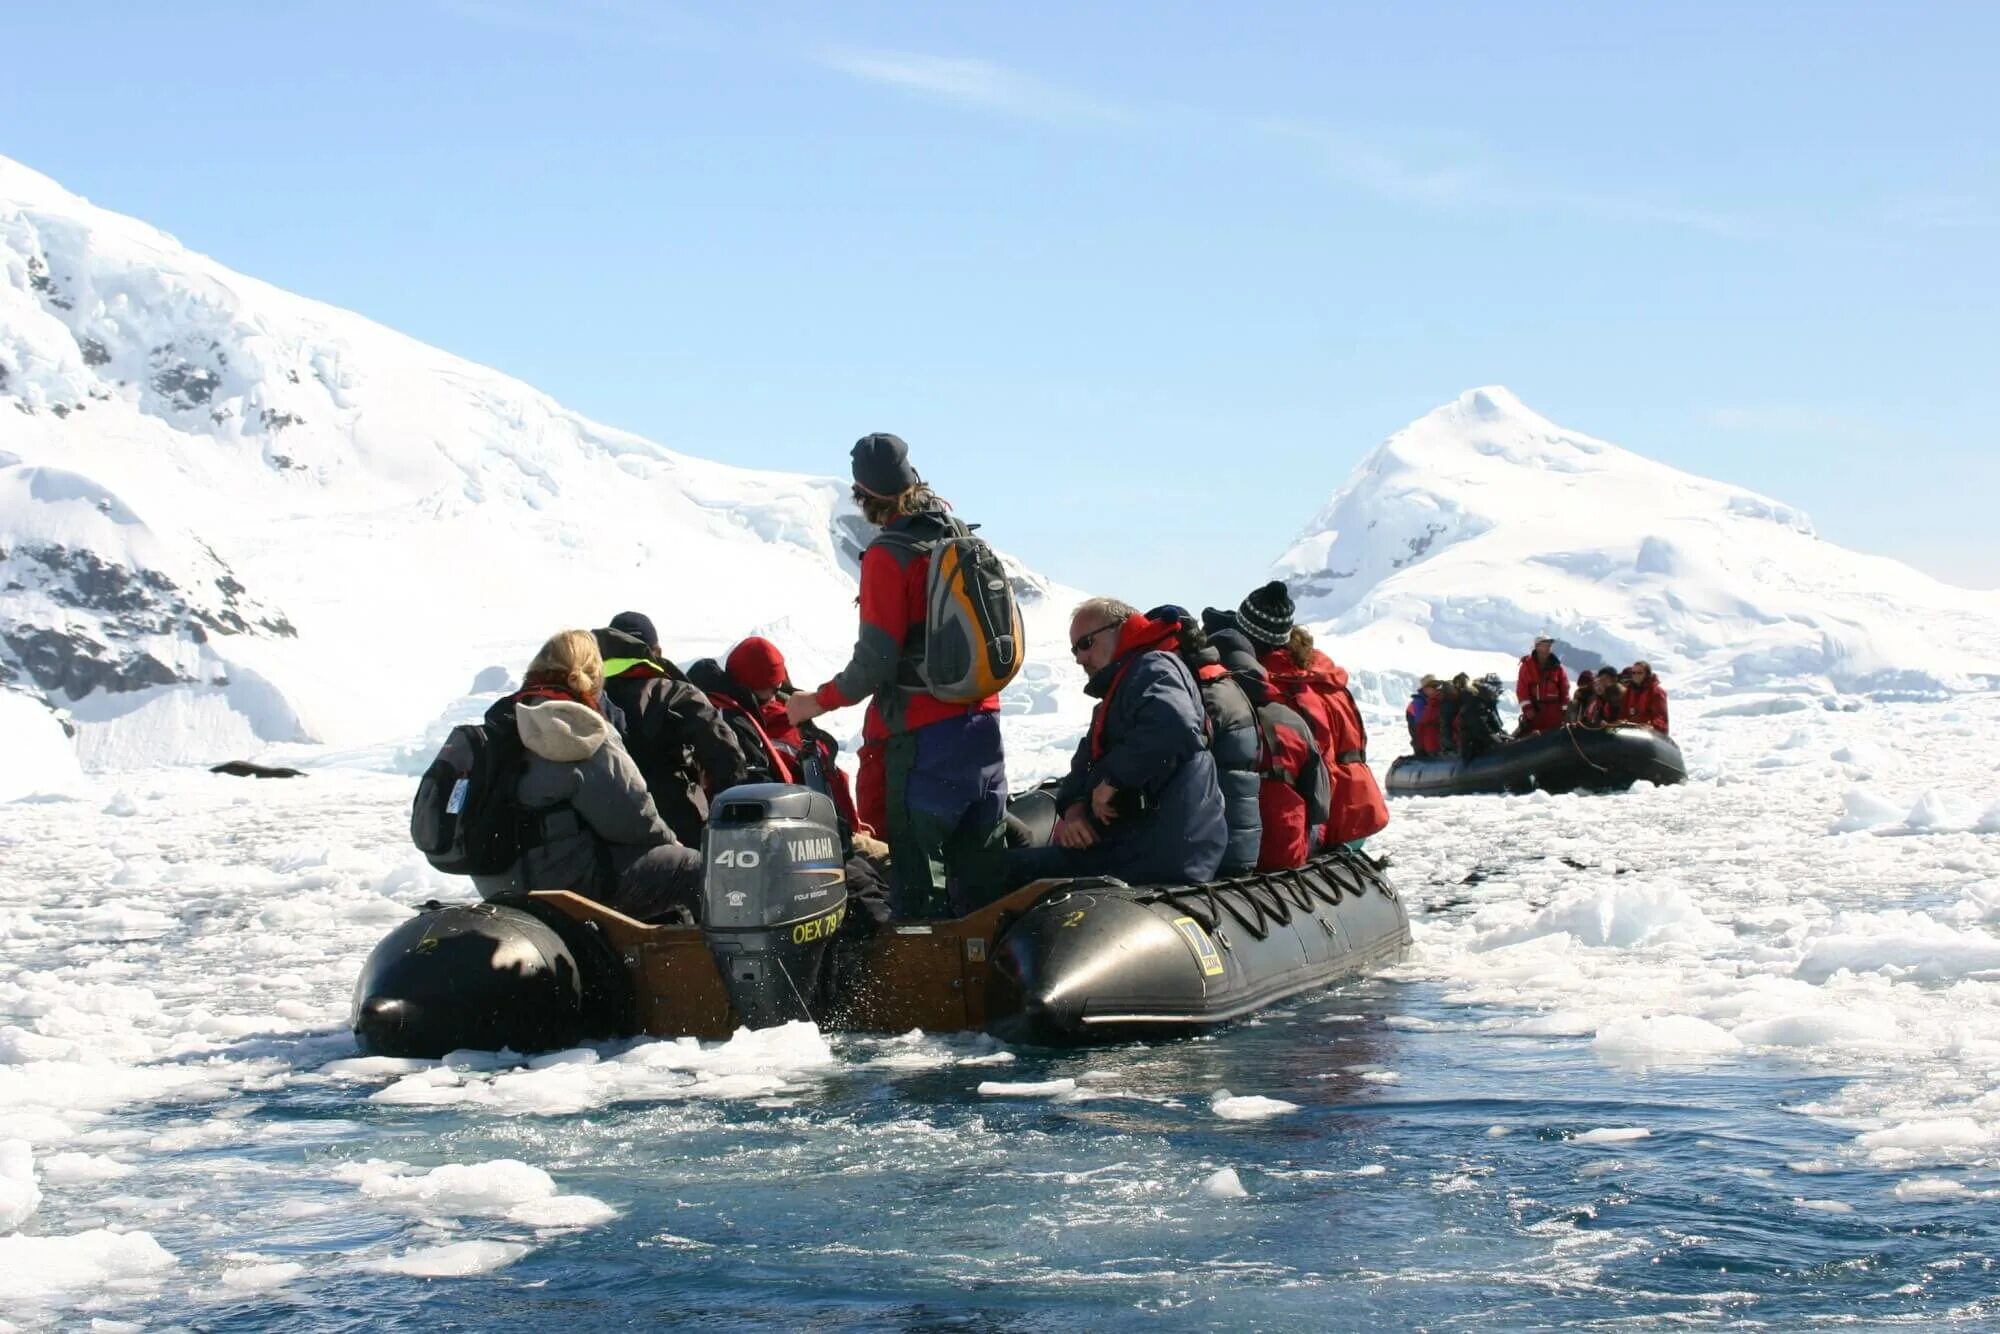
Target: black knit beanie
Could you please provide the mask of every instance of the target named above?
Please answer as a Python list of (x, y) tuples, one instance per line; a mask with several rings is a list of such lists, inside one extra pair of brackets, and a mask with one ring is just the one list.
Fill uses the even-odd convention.
[(909, 462), (907, 445), (900, 437), (889, 433), (874, 433), (855, 442), (851, 453), (853, 481), (865, 491), (875, 496), (885, 498), (896, 496), (920, 482), (921, 478)]
[(1254, 642), (1269, 646), (1282, 646), (1287, 642), (1294, 624), (1295, 605), (1285, 584), (1275, 580), (1251, 592), (1238, 607), (1238, 619), (1245, 634)]

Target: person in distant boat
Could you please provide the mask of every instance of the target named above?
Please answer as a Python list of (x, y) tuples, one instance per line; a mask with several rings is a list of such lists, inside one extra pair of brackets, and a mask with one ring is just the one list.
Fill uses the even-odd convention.
[(1570, 698), (1570, 686), (1566, 671), (1555, 654), (1553, 638), (1544, 634), (1535, 640), (1531, 653), (1521, 658), (1516, 688), (1521, 711), (1520, 735), (1529, 736), (1556, 729), (1563, 724), (1566, 706)]
[(695, 920), (699, 914), (703, 859), (694, 849), (680, 845), (658, 811), (639, 769), (604, 712), (604, 673), (593, 634), (569, 629), (548, 639), (529, 665), (521, 690), (495, 703), (484, 718), (489, 729), (517, 732), (525, 755), (514, 797), (525, 818), (520, 859), (504, 873), (472, 877), (484, 898), (546, 890), (573, 890), (641, 920)]
[(1413, 752), (1419, 758), (1436, 758), (1441, 752), (1441, 710), (1442, 684), (1436, 676), (1427, 674), (1422, 677), (1418, 690), (1412, 694), (1405, 711)]
[(1332, 776), (1306, 719), (1287, 704), (1258, 658), (1254, 644), (1243, 634), (1235, 612), (1206, 607), (1202, 614), (1202, 629), (1225, 667), (1255, 708), (1260, 739), (1259, 784), (1260, 845), (1255, 869), (1261, 872), (1297, 868), (1319, 849), (1332, 809)]
[(1629, 683), (1625, 689), (1621, 715), (1625, 721), (1642, 724), (1664, 735), (1669, 734), (1667, 696), (1657, 677), (1652, 671), (1648, 662), (1641, 660), (1633, 664), (1628, 670)]
[(608, 627), (592, 632), (604, 665), (606, 697), (624, 714), (619, 730), (629, 754), (638, 765), (662, 817), (684, 845), (699, 846), (708, 811), (707, 797), (745, 780), (745, 758), (734, 733), (703, 694), (662, 652), (652, 619), (640, 612), (628, 611), (613, 617)]
[(1331, 785), (1331, 814), (1321, 833), (1321, 846), (1359, 846), (1367, 838), (1387, 826), (1389, 815), (1380, 787), (1366, 762), (1367, 735), (1364, 721), (1348, 685), (1349, 673), (1316, 648), (1310, 631), (1295, 623), (1295, 607), (1286, 584), (1274, 580), (1252, 591), (1237, 608), (1237, 623), (1258, 648), (1260, 661), (1283, 698), (1308, 721), (1328, 769)]
[(853, 496), (864, 520), (882, 530), (860, 556), (859, 635), (848, 664), (815, 691), (791, 695), (785, 711), (794, 725), (868, 699), (856, 791), (860, 821), (882, 833), (891, 851), (892, 895), (898, 917), (959, 916), (997, 897), (1006, 873), (1006, 778), (997, 693), (969, 704), (939, 699), (920, 684), (931, 552), (939, 542), (964, 531), (910, 463), (906, 443), (894, 434), (879, 433), (861, 438), (851, 449)]
[(1582, 721), (1585, 710), (1595, 691), (1595, 673), (1590, 669), (1584, 669), (1579, 674), (1575, 683), (1574, 694), (1565, 711), (1565, 722), (1570, 723), (1578, 723)]
[(1584, 706), (1581, 721), (1586, 727), (1601, 728), (1623, 722), (1624, 691), (1617, 675), (1608, 667), (1597, 672), (1593, 682), (1594, 693)]
[(1172, 646), (1182, 627), (1153, 619), (1114, 597), (1093, 597), (1075, 608), (1069, 628), (1072, 654), (1087, 675), (1086, 691), (1099, 701), (1056, 794), (1060, 814), (1051, 846), (1008, 849), (1008, 881), (1016, 885), (1047, 878), (1104, 875), (1136, 884), (1194, 884), (1212, 880), (1224, 860), (1229, 832), (1214, 758), (1209, 750), (1207, 713), (1194, 676)]
[(1459, 720), (1462, 708), (1472, 700), (1473, 690), (1468, 674), (1462, 672), (1441, 684), (1439, 695), (1439, 738), (1441, 754), (1448, 756), (1457, 754), (1460, 748), (1459, 733)]
[(1505, 684), (1497, 674), (1489, 673), (1481, 678), (1468, 693), (1459, 715), (1462, 757), (1469, 762), (1506, 743), (1507, 739), (1497, 705)]

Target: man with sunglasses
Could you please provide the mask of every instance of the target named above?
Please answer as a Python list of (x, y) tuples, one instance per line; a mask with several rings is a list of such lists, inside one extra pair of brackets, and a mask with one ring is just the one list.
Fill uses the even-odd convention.
[(1008, 880), (1015, 885), (1046, 878), (1094, 875), (1113, 876), (1133, 884), (1192, 884), (1214, 879), (1228, 843), (1225, 808), (1208, 742), (1207, 715), (1194, 678), (1175, 649), (1179, 623), (1153, 620), (1117, 598), (1092, 598), (1075, 609), (1069, 629), (1072, 654), (1088, 675), (1087, 691), (1100, 701), (1056, 796), (1061, 815), (1051, 846), (1008, 850)]

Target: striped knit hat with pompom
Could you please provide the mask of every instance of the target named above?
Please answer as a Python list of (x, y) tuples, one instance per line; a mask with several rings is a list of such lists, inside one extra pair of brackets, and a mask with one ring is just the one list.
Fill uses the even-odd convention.
[(1269, 646), (1282, 646), (1287, 642), (1294, 624), (1295, 605), (1285, 584), (1275, 580), (1251, 592), (1238, 607), (1238, 619), (1246, 635), (1255, 642)]

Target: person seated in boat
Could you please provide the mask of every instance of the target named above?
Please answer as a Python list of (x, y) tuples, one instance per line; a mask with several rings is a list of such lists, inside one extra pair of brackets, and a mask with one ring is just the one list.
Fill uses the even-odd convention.
[(1594, 693), (1584, 706), (1581, 721), (1584, 726), (1598, 728), (1610, 726), (1623, 721), (1623, 690), (1618, 677), (1607, 667), (1598, 672), (1593, 682)]
[(1193, 674), (1169, 644), (1180, 627), (1153, 620), (1116, 598), (1094, 597), (1077, 606), (1068, 628), (1073, 656), (1088, 676), (1086, 691), (1099, 701), (1056, 795), (1060, 816), (1051, 847), (1008, 848), (1008, 881), (1016, 885), (1047, 878), (1109, 875), (1133, 884), (1190, 884), (1213, 880), (1226, 852), (1228, 829), (1214, 758), (1208, 749), (1206, 712)]
[(1521, 657), (1516, 687), (1521, 713), (1519, 735), (1530, 736), (1561, 727), (1571, 694), (1567, 673), (1555, 654), (1553, 637), (1544, 634), (1535, 640), (1531, 653)]
[(785, 705), (795, 690), (782, 651), (769, 639), (752, 635), (735, 646), (721, 663), (706, 658), (690, 666), (688, 678), (707, 693), (725, 723), (733, 729), (746, 758), (744, 782), (798, 784), (826, 794), (834, 804), (848, 875), (850, 897), (870, 920), (878, 923), (888, 918), (887, 894), (882, 878), (889, 849), (860, 818), (847, 774), (838, 765), (839, 745), (835, 738), (811, 720), (795, 724), (790, 719)]
[(624, 716), (614, 721), (663, 818), (682, 843), (698, 847), (708, 812), (707, 796), (745, 781), (745, 759), (735, 734), (708, 699), (662, 652), (652, 619), (640, 612), (626, 611), (592, 634), (604, 662), (605, 696)]
[(1586, 707), (1595, 692), (1595, 673), (1590, 669), (1584, 669), (1579, 674), (1575, 683), (1575, 692), (1565, 710), (1565, 722), (1572, 724), (1581, 722)]
[(525, 815), (520, 858), (505, 873), (472, 877), (484, 899), (543, 890), (572, 890), (641, 920), (697, 919), (703, 878), (701, 854), (681, 844), (661, 817), (640, 771), (604, 712), (604, 666), (591, 631), (568, 630), (551, 637), (530, 662), (520, 690), (495, 703), (484, 718), (489, 730), (516, 732), (525, 753), (514, 799)]
[(1440, 692), (1440, 751), (1447, 756), (1458, 754), (1460, 747), (1460, 736), (1459, 720), (1462, 710), (1473, 700), (1474, 688), (1468, 673), (1461, 672), (1442, 684)]
[(1427, 674), (1422, 677), (1418, 690), (1413, 693), (1404, 712), (1415, 757), (1426, 759), (1439, 757), (1442, 749), (1441, 718), (1442, 683), (1436, 676)]
[(1202, 629), (1228, 672), (1254, 707), (1261, 736), (1259, 807), (1261, 836), (1255, 870), (1262, 872), (1297, 868), (1319, 850), (1332, 810), (1332, 775), (1306, 718), (1287, 704), (1258, 658), (1254, 645), (1243, 633), (1235, 613), (1206, 607), (1202, 614)]
[(1237, 609), (1237, 623), (1258, 649), (1259, 660), (1285, 701), (1307, 721), (1330, 773), (1331, 813), (1321, 832), (1321, 845), (1357, 847), (1388, 824), (1388, 808), (1372, 771), (1366, 763), (1366, 727), (1348, 685), (1349, 673), (1316, 648), (1311, 631), (1295, 622), (1295, 608), (1286, 584), (1274, 580), (1250, 592)]
[(1209, 722), (1209, 750), (1213, 756), (1224, 803), (1229, 838), (1218, 874), (1223, 879), (1256, 870), (1262, 843), (1260, 737), (1256, 710), (1246, 691), (1223, 664), (1219, 650), (1208, 642), (1205, 632), (1187, 609), (1170, 603), (1146, 612), (1147, 619), (1179, 627), (1176, 636), (1168, 641), (1194, 677)]
[(1508, 742), (1497, 705), (1504, 686), (1498, 674), (1490, 673), (1482, 677), (1469, 693), (1459, 715), (1461, 740), (1460, 753), (1467, 763)]
[(1625, 686), (1621, 715), (1624, 721), (1647, 726), (1663, 735), (1669, 734), (1667, 697), (1664, 689), (1646, 661), (1640, 660), (1626, 670), (1629, 683)]

